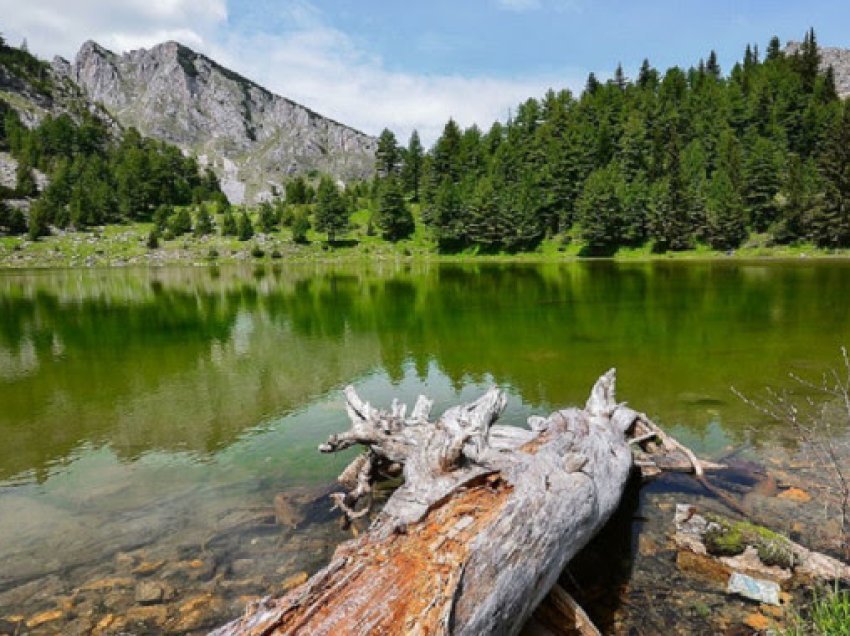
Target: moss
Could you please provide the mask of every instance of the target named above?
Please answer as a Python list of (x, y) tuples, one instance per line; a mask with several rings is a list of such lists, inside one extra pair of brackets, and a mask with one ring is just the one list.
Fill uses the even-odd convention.
[(747, 546), (751, 546), (755, 548), (761, 561), (766, 565), (771, 566), (775, 565), (787, 569), (793, 568), (794, 562), (794, 554), (790, 541), (782, 535), (763, 527), (744, 521), (735, 521), (712, 515), (706, 515), (710, 525), (704, 537), (704, 543), (709, 554), (720, 556), (733, 556), (743, 553)]
[(736, 528), (727, 524), (715, 523), (711, 524), (704, 537), (704, 541), (707, 550), (710, 554), (718, 556), (734, 556), (743, 553), (747, 545), (744, 535)]

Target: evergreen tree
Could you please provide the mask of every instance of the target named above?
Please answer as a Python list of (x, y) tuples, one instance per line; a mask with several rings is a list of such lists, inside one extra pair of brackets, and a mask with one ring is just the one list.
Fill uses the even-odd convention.
[(578, 202), (578, 213), (582, 231), (582, 237), (587, 244), (589, 253), (593, 255), (607, 255), (615, 251), (621, 240), (622, 207), (617, 191), (620, 178), (615, 164), (611, 164), (595, 171), (585, 181), (583, 192)]
[(308, 185), (302, 176), (299, 176), (285, 184), (285, 199), (288, 204), (305, 204), (309, 202), (308, 191)]
[(649, 217), (648, 221), (651, 236), (655, 242), (654, 248), (659, 252), (684, 250), (690, 247), (692, 230), (689, 220), (689, 201), (681, 170), (677, 137), (672, 135), (668, 144), (665, 170), (666, 176), (656, 183), (650, 196)]
[(48, 218), (49, 214), (41, 201), (37, 201), (30, 207), (28, 227), (27, 231), (29, 239), (35, 241), (40, 237), (50, 235)]
[(214, 227), (213, 218), (207, 210), (205, 205), (201, 204), (197, 213), (193, 232), (196, 237), (200, 237), (210, 235), (214, 233)]
[(383, 236), (386, 240), (395, 241), (406, 238), (414, 232), (414, 221), (410, 210), (405, 201), (401, 184), (398, 178), (392, 177), (384, 180), (380, 194), (376, 223), (382, 229)]
[(423, 148), (421, 144), (418, 132), (414, 130), (410, 138), (404, 157), (402, 175), (405, 191), (410, 194), (413, 202), (419, 202), (420, 187), (423, 165)]
[(318, 190), (314, 221), (316, 231), (327, 233), (329, 242), (333, 243), (338, 235), (348, 229), (349, 223), (349, 215), (347, 207), (338, 187), (331, 178), (326, 176), (321, 179)]
[(778, 216), (778, 203), (776, 197), (779, 191), (782, 171), (778, 150), (769, 139), (760, 136), (749, 138), (747, 145), (749, 149), (749, 153), (744, 165), (743, 183), (744, 203), (751, 227), (757, 232), (764, 232), (775, 222)]
[(192, 219), (189, 212), (186, 208), (182, 208), (171, 216), (168, 222), (168, 228), (174, 236), (180, 236), (192, 232)]
[(294, 215), (292, 226), (292, 234), (294, 243), (302, 244), (307, 243), (307, 233), (310, 228), (310, 223), (305, 213), (301, 212)]
[(250, 218), (244, 210), (239, 217), (238, 222), (237, 235), (239, 240), (244, 242), (250, 240), (254, 235), (254, 228)]
[(789, 156), (787, 173), (782, 190), (782, 200), (779, 220), (774, 231), (774, 239), (780, 243), (790, 243), (805, 237), (809, 232), (809, 220), (814, 207), (813, 194), (818, 188), (816, 173), (816, 169), (811, 162), (804, 162), (796, 153)]
[(732, 180), (724, 169), (720, 169), (715, 172), (711, 180), (707, 205), (707, 213), (709, 228), (709, 244), (716, 249), (725, 250), (737, 248), (746, 236), (746, 230), (744, 208), (739, 194)]
[(221, 236), (238, 236), (239, 230), (236, 220), (230, 209), (227, 209), (223, 215), (221, 227)]
[(820, 162), (820, 167), (824, 188), (823, 199), (813, 215), (812, 223), (813, 237), (818, 244), (825, 247), (845, 247), (850, 245), (850, 103), (845, 102), (839, 117), (826, 139), (826, 146)]
[(378, 139), (377, 147), (375, 157), (377, 174), (381, 177), (387, 177), (397, 173), (400, 165), (400, 152), (395, 134), (388, 129), (384, 129)]
[(21, 160), (16, 168), (16, 191), (18, 196), (29, 198), (38, 195), (38, 190), (31, 166)]
[(157, 228), (153, 228), (149, 233), (146, 242), (146, 247), (151, 250), (158, 249), (160, 245), (159, 241), (160, 239), (160, 235)]
[(273, 206), (267, 201), (262, 201), (259, 206), (259, 225), (262, 231), (267, 234), (271, 234), (277, 229), (278, 219)]

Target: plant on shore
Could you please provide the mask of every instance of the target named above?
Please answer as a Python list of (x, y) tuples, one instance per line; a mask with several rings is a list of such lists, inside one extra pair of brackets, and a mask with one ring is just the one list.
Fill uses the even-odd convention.
[(788, 376), (809, 395), (800, 399), (789, 391), (780, 391), (768, 388), (767, 397), (758, 403), (733, 388), (736, 395), (763, 415), (796, 431), (804, 445), (803, 450), (811, 456), (814, 463), (822, 468), (822, 473), (827, 481), (827, 490), (824, 502), (825, 514), (832, 517), (836, 511), (840, 524), (840, 534), (837, 548), (841, 550), (845, 559), (850, 559), (850, 450), (847, 439), (850, 434), (850, 357), (846, 348), (841, 347), (842, 363), (840, 368), (824, 372), (818, 381), (811, 381), (792, 373)]
[(790, 620), (791, 626), (783, 632), (783, 636), (850, 636), (850, 591), (839, 589), (837, 582), (833, 588), (827, 588), (820, 591), (815, 587), (812, 591), (812, 602), (801, 614), (797, 613), (793, 615)]

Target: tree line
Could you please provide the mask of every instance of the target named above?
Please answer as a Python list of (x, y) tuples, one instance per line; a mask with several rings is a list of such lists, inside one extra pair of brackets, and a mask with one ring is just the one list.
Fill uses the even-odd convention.
[(782, 243), (811, 240), (823, 247), (850, 247), (850, 108), (837, 97), (833, 69), (820, 72), (820, 56), (814, 30), (809, 30), (797, 54), (786, 55), (776, 37), (771, 40), (763, 57), (757, 46), (747, 46), (743, 58), (724, 76), (713, 52), (687, 71), (675, 66), (662, 74), (644, 60), (636, 79), (628, 79), (620, 65), (610, 81), (601, 82), (592, 73), (578, 98), (566, 89), (524, 102), (506, 123), (496, 122), (485, 132), (475, 126), (463, 130), (451, 119), (432, 148), (425, 154), (415, 132), (405, 149), (387, 129), (380, 136), (377, 153), (376, 207), (394, 219), (404, 212), (397, 196), (422, 203), (422, 218), (444, 250), (474, 246), (486, 250), (528, 250), (549, 235), (581, 239), (588, 254), (608, 254), (623, 246), (651, 245), (655, 251), (682, 250), (705, 244), (717, 249), (736, 249), (754, 232), (767, 242)]

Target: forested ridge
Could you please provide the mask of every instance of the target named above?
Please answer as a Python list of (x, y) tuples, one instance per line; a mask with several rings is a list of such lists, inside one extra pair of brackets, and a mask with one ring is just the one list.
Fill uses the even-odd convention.
[(850, 246), (850, 109), (837, 97), (832, 69), (819, 73), (820, 56), (814, 31), (810, 29), (798, 53), (787, 56), (773, 37), (762, 59), (758, 47), (747, 46), (743, 59), (724, 76), (714, 52), (692, 69), (671, 68), (662, 74), (644, 60), (637, 77), (629, 80), (619, 66), (612, 80), (602, 83), (592, 73), (580, 97), (564, 90), (526, 101), (506, 123), (495, 122), (485, 133), (476, 126), (463, 130), (451, 119), (432, 149), (423, 156), (417, 135), (406, 149), (399, 147), (392, 132), (384, 130), (379, 142), (377, 191), (393, 193), (402, 186), (409, 199), (422, 201), (422, 216), (443, 249), (474, 247), (494, 251), (531, 249), (546, 236), (560, 235), (584, 241), (587, 254), (609, 254), (621, 246), (652, 245), (655, 251), (682, 250), (705, 244), (724, 250), (740, 246), (750, 233), (764, 234), (768, 242), (781, 243), (810, 240), (824, 247)]

